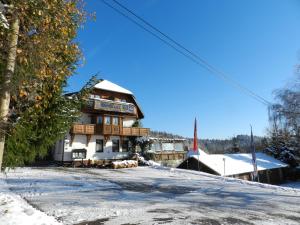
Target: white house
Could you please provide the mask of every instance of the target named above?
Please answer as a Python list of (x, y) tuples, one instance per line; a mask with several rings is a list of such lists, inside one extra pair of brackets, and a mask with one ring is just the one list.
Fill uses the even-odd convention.
[(150, 131), (148, 128), (142, 128), (134, 126), (136, 121), (145, 118), (132, 92), (109, 81), (105, 80), (101, 80), (94, 88), (90, 95), (87, 106), (82, 109), (82, 115), (78, 122), (74, 124), (66, 135), (64, 139), (57, 142), (53, 154), (55, 160), (65, 162), (74, 162), (79, 161), (85, 164), (104, 164), (116, 159), (124, 159), (130, 156), (132, 149), (131, 140), (137, 137), (144, 136), (148, 136)]

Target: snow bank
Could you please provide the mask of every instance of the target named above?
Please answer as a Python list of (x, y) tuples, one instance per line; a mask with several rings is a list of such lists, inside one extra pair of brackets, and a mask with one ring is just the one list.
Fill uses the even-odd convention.
[(158, 163), (154, 161), (150, 160), (145, 160), (144, 157), (137, 155), (139, 161), (140, 161), (144, 164), (148, 166), (155, 167), (162, 167), (161, 164)]
[(23, 199), (19, 196), (9, 191), (7, 187), (6, 188), (6, 183), (2, 180), (0, 180), (1, 191), (0, 192), (0, 225), (46, 225), (44, 224), (51, 225), (59, 225), (63, 224), (59, 222), (53, 217), (49, 216), (43, 212), (40, 211), (34, 208), (30, 205)]
[[(204, 177), (207, 177), (215, 179), (220, 181), (224, 183), (225, 184), (238, 184), (247, 185), (255, 187), (268, 189), (271, 190), (289, 192), (294, 192), (295, 194), (300, 196), (300, 192), (298, 188), (291, 185), (286, 185), (282, 184), (281, 186), (263, 183), (239, 179), (237, 178), (227, 177), (216, 175), (211, 174), (199, 171), (182, 169), (176, 168), (169, 168), (165, 167), (167, 168), (162, 168), (163, 169), (170, 170), (170, 172), (182, 174), (187, 174), (200, 175)], [(159, 169), (161, 169), (160, 168), (156, 168)]]
[(300, 181), (290, 181), (292, 182), (288, 182), (280, 185), (281, 187), (285, 187), (297, 189), (300, 189)]
[(124, 160), (122, 161), (116, 161), (112, 162), (112, 165), (114, 169), (123, 168), (129, 168), (136, 167), (138, 166), (138, 162), (134, 160)]

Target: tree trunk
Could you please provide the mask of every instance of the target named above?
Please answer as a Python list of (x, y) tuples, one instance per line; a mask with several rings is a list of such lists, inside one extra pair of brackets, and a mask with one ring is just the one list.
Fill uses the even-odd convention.
[(5, 139), (7, 128), (7, 123), (9, 110), (10, 100), (10, 93), (12, 76), (13, 76), (15, 68), (16, 54), (18, 41), (19, 29), (19, 20), (17, 16), (15, 15), (12, 20), (10, 31), (10, 33), (8, 36), (8, 53), (6, 70), (3, 76), (3, 83), (1, 84), (0, 101), (0, 157), (0, 171), (2, 168), (3, 155), (4, 151)]

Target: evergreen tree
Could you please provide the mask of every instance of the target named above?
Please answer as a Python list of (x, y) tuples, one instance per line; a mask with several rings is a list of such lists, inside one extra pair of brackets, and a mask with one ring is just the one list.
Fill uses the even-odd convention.
[[(86, 19), (86, 13), (83, 8), (83, 2), (79, 0), (59, 0), (55, 1), (49, 0), (26, 1), (12, 0), (3, 1), (7, 6), (8, 10), (4, 13), (10, 25), (8, 29), (4, 26), (0, 26), (0, 58), (1, 88), (0, 97), (1, 103), (0, 129), (1, 143), (5, 143), (3, 137), (6, 137), (4, 156), (4, 166), (20, 165), (33, 160), (37, 156), (45, 155), (49, 147), (67, 131), (71, 123), (76, 120), (79, 112), (79, 106), (82, 102), (84, 90), (76, 97), (66, 99), (63, 95), (63, 91), (67, 84), (67, 80), (74, 72), (81, 57), (81, 53), (76, 42), (74, 42), (78, 29)], [(18, 39), (14, 48), (9, 48), (12, 38), (17, 33)], [(15, 50), (15, 58), (9, 57), (12, 49)], [(14, 64), (14, 69), (7, 69), (9, 64)]]
[(279, 159), (293, 166), (297, 166), (296, 157), (300, 157), (300, 82), (300, 75), (299, 73), (296, 81), (295, 85), (276, 91), (276, 95), (277, 103), (273, 104), (269, 109), (270, 130), (269, 131), (271, 141), (268, 148), (265, 150)]

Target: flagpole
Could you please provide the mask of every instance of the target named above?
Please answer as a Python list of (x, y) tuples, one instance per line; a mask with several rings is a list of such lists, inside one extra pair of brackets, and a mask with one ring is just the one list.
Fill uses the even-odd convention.
[(200, 159), (199, 148), (198, 151), (198, 171), (200, 171)]
[(194, 136), (193, 151), (196, 152), (197, 150), (198, 160), (198, 164), (197, 162), (198, 166), (198, 171), (200, 171), (200, 160), (199, 151), (198, 144), (197, 129), (197, 120), (195, 116), (194, 127)]
[(250, 143), (251, 147), (252, 158), (253, 170), (253, 174), (252, 179), (253, 181), (257, 181), (259, 182), (257, 167), (256, 156), (255, 148), (254, 143), (253, 136), (252, 127), (250, 124), (251, 132), (251, 145)]

